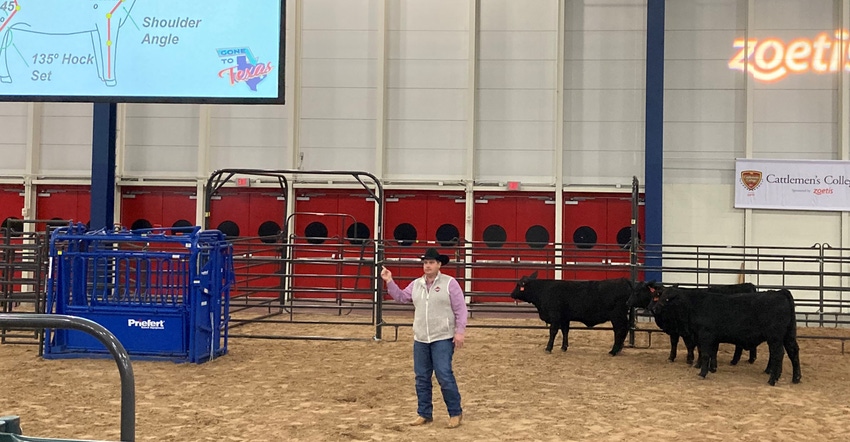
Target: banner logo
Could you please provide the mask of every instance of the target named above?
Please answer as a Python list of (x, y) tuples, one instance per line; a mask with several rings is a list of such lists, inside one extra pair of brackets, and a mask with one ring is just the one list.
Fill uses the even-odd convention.
[(128, 319), (127, 326), (139, 328), (145, 330), (165, 330), (164, 320), (158, 320), (158, 321), (147, 319), (149, 320), (144, 320)]
[(234, 48), (224, 48), (216, 49), (216, 52), (223, 65), (232, 65), (221, 69), (218, 73), (218, 77), (228, 80), (231, 86), (241, 83), (245, 84), (250, 90), (256, 92), (258, 86), (274, 68), (271, 62), (263, 63), (258, 61), (252, 53), (249, 47), (238, 47)]
[(762, 181), (762, 172), (755, 170), (743, 170), (740, 175), (742, 184), (750, 191), (754, 191), (757, 187), (758, 188)]
[(850, 211), (850, 161), (826, 160), (760, 159), (745, 159), (737, 158), (735, 164), (734, 180), (735, 208), (744, 209), (813, 210), (830, 211)]

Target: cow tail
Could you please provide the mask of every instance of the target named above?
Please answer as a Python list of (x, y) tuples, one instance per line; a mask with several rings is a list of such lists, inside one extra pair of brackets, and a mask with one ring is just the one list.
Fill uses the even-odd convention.
[(791, 313), (791, 320), (789, 324), (788, 332), (790, 337), (796, 338), (797, 329), (796, 320), (797, 319), (796, 314), (795, 302), (792, 293), (788, 289), (783, 289), (784, 294), (788, 300), (790, 305)]

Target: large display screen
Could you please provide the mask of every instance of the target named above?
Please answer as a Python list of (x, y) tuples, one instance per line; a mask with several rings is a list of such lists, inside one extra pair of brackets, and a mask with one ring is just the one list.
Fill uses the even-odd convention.
[(285, 0), (16, 0), (0, 1), (0, 101), (168, 102), (255, 103), (284, 103), (284, 73)]

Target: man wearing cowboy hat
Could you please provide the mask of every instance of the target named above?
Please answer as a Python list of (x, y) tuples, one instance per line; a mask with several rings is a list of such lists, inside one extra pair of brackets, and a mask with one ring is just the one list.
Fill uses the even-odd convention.
[(461, 398), (452, 368), (452, 359), (455, 350), (463, 346), (465, 329), (467, 321), (467, 310), (462, 289), (456, 279), (440, 272), (441, 266), (447, 264), (449, 260), (448, 256), (440, 254), (435, 248), (429, 248), (421, 258), (423, 266), (424, 275), (414, 280), (403, 290), (392, 280), (392, 274), (386, 267), (382, 267), (381, 276), (387, 285), (387, 291), (395, 301), (406, 303), (413, 302), (415, 311), (413, 324), (414, 340), (414, 366), (416, 390), (418, 400), (417, 417), (410, 425), (417, 426), (429, 423), (433, 421), (432, 384), (432, 374), (436, 375), (450, 417), (448, 427), (455, 428), (461, 424), (462, 417)]

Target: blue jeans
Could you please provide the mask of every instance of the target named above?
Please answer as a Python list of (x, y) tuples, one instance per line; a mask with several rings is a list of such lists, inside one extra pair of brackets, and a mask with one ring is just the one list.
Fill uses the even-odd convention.
[(416, 391), (418, 400), (418, 415), (431, 420), (433, 416), (432, 389), (432, 374), (435, 374), (441, 389), (442, 393), (450, 417), (462, 414), (461, 398), (452, 369), (452, 361), (454, 350), (454, 344), (452, 339), (445, 339), (428, 344), (414, 341), (413, 354)]

